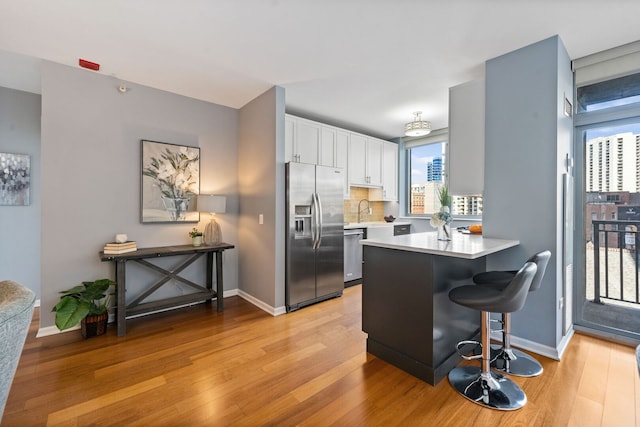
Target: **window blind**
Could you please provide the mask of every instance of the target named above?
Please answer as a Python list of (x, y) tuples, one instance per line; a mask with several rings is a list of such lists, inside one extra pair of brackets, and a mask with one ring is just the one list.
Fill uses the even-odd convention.
[(576, 87), (598, 82), (639, 72), (640, 70), (640, 40), (614, 48), (603, 51), (577, 59), (572, 61), (572, 68), (575, 74), (574, 81)]

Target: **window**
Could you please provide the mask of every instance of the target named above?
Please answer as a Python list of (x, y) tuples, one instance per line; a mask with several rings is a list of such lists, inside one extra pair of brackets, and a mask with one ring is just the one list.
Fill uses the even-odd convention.
[[(434, 131), (429, 137), (411, 141), (405, 144), (408, 162), (408, 194), (409, 192), (407, 211), (410, 215), (418, 215), (434, 213), (440, 209), (440, 203), (438, 197), (439, 190), (446, 183), (447, 169), (447, 130)], [(456, 216), (480, 216), (482, 212), (482, 195), (454, 195), (452, 199), (451, 213)]]
[(580, 87), (577, 90), (578, 112), (587, 112), (596, 111), (613, 107), (640, 102), (640, 73), (639, 73)]
[(440, 209), (440, 203), (438, 199), (438, 193), (440, 188), (445, 184), (446, 142), (439, 142), (415, 146), (408, 149), (410, 184), (410, 194), (408, 210), (409, 214), (427, 214), (435, 212)]

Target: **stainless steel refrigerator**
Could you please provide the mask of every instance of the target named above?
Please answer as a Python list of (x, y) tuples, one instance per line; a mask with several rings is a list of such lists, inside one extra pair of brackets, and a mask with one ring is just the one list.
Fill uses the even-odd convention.
[(343, 259), (344, 255), (343, 230), (343, 184), (343, 169), (291, 162), (286, 164), (286, 194), (287, 216), (286, 226), (287, 230), (286, 243), (286, 301), (287, 311), (292, 311), (310, 304), (334, 297), (341, 296), (344, 288)]

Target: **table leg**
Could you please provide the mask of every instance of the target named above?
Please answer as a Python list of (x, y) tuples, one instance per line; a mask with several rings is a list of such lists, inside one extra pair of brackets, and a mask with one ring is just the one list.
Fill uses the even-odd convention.
[[(213, 287), (213, 252), (208, 252), (206, 255), (206, 288), (210, 291), (212, 291)], [(207, 299), (206, 303), (210, 304), (212, 301), (211, 299)]]
[(118, 336), (124, 336), (126, 333), (126, 285), (125, 281), (126, 273), (126, 260), (120, 260), (115, 262), (116, 268), (116, 283), (117, 281), (116, 289), (117, 295), (116, 318), (118, 332)]
[(222, 261), (222, 257), (223, 251), (218, 251), (220, 252), (216, 252), (216, 280), (217, 302), (217, 311), (222, 313), (223, 309), (223, 295), (224, 291), (223, 282)]

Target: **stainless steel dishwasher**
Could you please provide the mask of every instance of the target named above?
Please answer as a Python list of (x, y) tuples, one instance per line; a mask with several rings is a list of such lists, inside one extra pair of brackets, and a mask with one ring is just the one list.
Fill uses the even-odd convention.
[(364, 229), (348, 229), (344, 231), (344, 282), (346, 283), (362, 279), (362, 269), (363, 251), (360, 242), (364, 237)]

